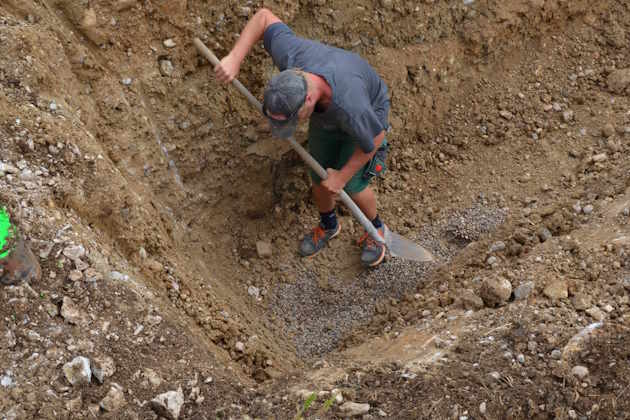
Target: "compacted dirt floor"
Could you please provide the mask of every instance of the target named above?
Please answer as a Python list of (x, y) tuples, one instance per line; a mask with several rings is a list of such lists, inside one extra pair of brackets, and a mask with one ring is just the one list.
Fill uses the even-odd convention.
[[(41, 266), (42, 278), (0, 289), (0, 419), (108, 418), (115, 419), (342, 419), (630, 419), (630, 4), (620, 0), (321, 0), (240, 2), (195, 0), (5, 0), (0, 3), (0, 203), (8, 208)], [(389, 85), (392, 103), (387, 176), (374, 182), (379, 198), (379, 214), (391, 229), (431, 250), (437, 261), (425, 264), (390, 258), (374, 271), (361, 268), (356, 242), (363, 230), (346, 209), (338, 207), (343, 231), (325, 252), (308, 261), (297, 257), (297, 240), (318, 221), (305, 166), (285, 142), (271, 138), (263, 120), (234, 88), (216, 83), (211, 66), (197, 53), (192, 41), (197, 36), (220, 57), (228, 52), (245, 23), (261, 7), (268, 7), (301, 35), (359, 53), (373, 65)], [(239, 79), (259, 98), (274, 67), (260, 44), (256, 46), (242, 67)]]

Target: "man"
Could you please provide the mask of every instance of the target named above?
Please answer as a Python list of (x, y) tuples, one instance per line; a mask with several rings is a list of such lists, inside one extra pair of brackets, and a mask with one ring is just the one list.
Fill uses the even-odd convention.
[[(308, 151), (327, 171), (327, 179), (322, 180), (311, 170), (313, 198), (320, 213), (320, 223), (302, 239), (298, 250), (302, 256), (313, 256), (323, 249), (331, 239), (339, 234), (340, 226), (335, 213), (335, 197), (344, 188), (383, 237), (384, 226), (377, 214), (376, 196), (368, 185), (370, 178), (383, 172), (387, 147), (385, 133), (388, 127), (389, 100), (386, 85), (369, 64), (358, 55), (314, 41), (297, 37), (292, 30), (270, 11), (263, 8), (250, 19), (230, 53), (215, 68), (216, 77), (226, 84), (235, 78), (245, 57), (255, 43), (263, 39), (265, 48), (281, 72), (271, 79), (264, 93), (263, 110), (271, 125), (273, 135), (282, 138), (292, 137), (299, 120), (309, 119)], [(359, 242), (363, 247), (361, 258), (363, 265), (373, 267), (384, 261), (385, 247), (365, 233)]]

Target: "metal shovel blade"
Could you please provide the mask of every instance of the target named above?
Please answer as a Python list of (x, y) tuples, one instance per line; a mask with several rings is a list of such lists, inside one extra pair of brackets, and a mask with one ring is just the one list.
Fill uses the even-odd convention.
[(384, 231), (385, 239), (385, 243), (389, 251), (392, 256), (420, 262), (430, 262), (435, 260), (431, 253), (424, 248), (418, 245), (396, 233), (391, 231), (386, 225)]

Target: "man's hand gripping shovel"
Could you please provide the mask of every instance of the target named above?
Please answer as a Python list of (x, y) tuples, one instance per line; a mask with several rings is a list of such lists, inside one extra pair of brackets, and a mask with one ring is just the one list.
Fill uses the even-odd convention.
[[(384, 234), (384, 239), (379, 235), (377, 230), (345, 191), (342, 190), (339, 195), (342, 202), (346, 205), (372, 238), (378, 242), (384, 244), (387, 248), (392, 256), (410, 260), (425, 262), (429, 262), (434, 260), (433, 256), (424, 248), (391, 231), (385, 225)], [(327, 179), (327, 171), (292, 137), (288, 139), (292, 147), (311, 168), (323, 179)], [(197, 37), (193, 41), (195, 46), (202, 55), (215, 67), (219, 62), (218, 58)], [(258, 111), (262, 113), (262, 104), (235, 78), (232, 83), (248, 100)]]

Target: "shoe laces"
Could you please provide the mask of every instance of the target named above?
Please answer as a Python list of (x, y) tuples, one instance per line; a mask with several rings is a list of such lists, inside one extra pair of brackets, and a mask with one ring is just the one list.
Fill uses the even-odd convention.
[[(366, 231), (360, 238), (357, 243), (360, 246), (364, 244), (365, 242), (365, 247), (369, 248), (370, 249), (376, 248), (378, 242), (370, 236), (370, 234)], [(382, 237), (380, 230), (378, 232)]]
[(326, 231), (320, 226), (322, 225), (317, 225), (313, 230), (313, 241), (316, 246), (322, 238), (323, 239), (326, 235)]

